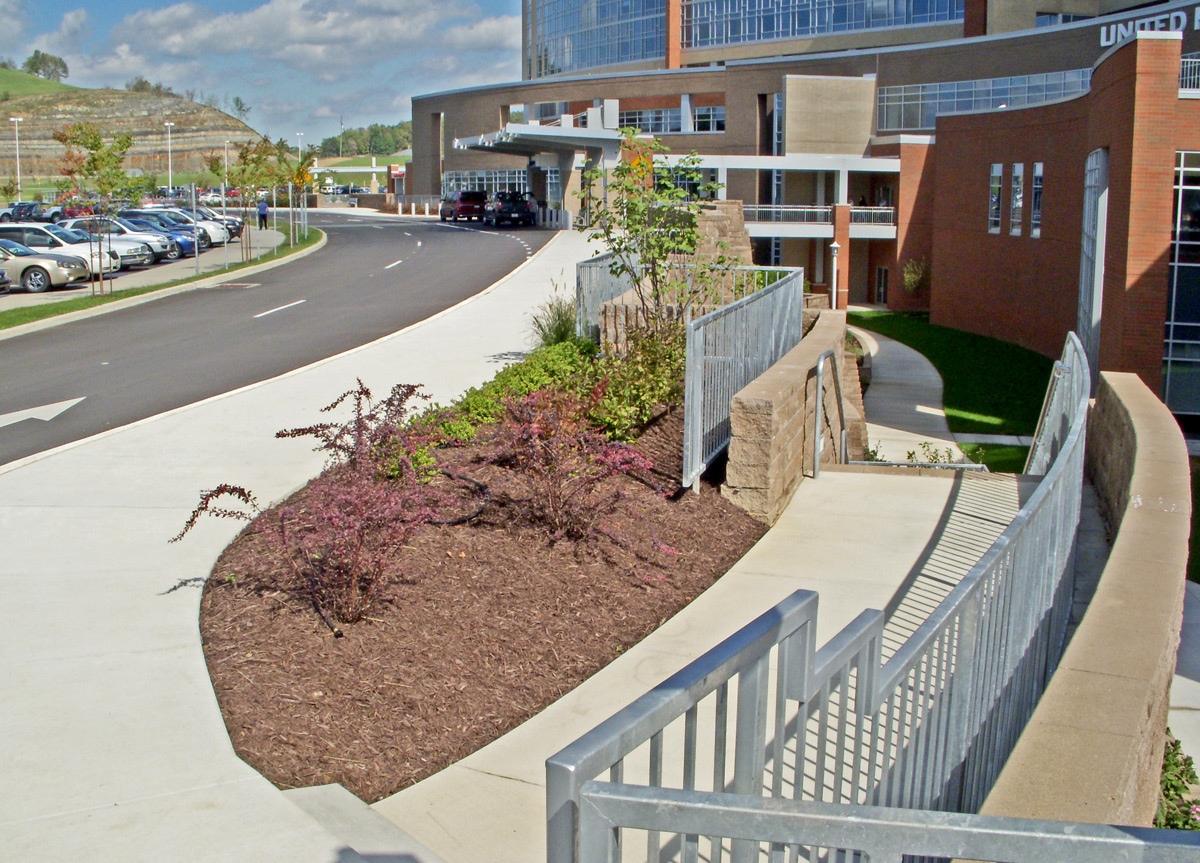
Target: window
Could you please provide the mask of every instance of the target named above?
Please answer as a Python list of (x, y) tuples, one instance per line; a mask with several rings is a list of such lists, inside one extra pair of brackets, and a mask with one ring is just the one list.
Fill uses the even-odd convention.
[(725, 106), (713, 106), (711, 107), (698, 107), (693, 110), (694, 131), (699, 132), (725, 132)]
[(1030, 221), (1030, 237), (1039, 239), (1041, 230), (1042, 202), (1043, 176), (1043, 162), (1034, 162), (1033, 169), (1031, 192)]
[(1023, 197), (1024, 193), (1023, 174), (1023, 163), (1014, 163), (1012, 167), (1012, 178), (1010, 194), (1010, 235), (1019, 236), (1021, 232), (1023, 213)]
[(1001, 222), (1001, 204), (1003, 169), (1003, 165), (999, 163), (992, 163), (990, 171), (988, 223), (988, 233), (999, 233)]

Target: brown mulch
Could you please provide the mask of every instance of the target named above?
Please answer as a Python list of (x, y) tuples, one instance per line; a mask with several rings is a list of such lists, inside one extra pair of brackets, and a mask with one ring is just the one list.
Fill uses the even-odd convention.
[[(346, 636), (336, 639), (307, 602), (271, 588), (261, 573), (270, 569), (274, 548), (252, 525), (225, 550), (206, 586), (201, 605), (201, 631), (210, 674), (234, 747), (240, 756), (281, 788), (338, 782), (369, 803), (381, 799), (452, 764), (529, 718), (638, 642), (714, 582), (762, 535), (764, 528), (724, 500), (714, 484), (668, 496), (629, 476), (611, 480), (623, 495), (616, 511), (602, 520), (603, 535), (592, 544), (554, 543), (518, 515), (523, 492), (506, 469), (483, 462), (481, 446), (439, 450), (442, 465), (488, 484), (493, 500), (477, 520), (457, 526), (427, 526), (409, 545), (401, 562), (404, 578), (386, 590), (382, 601), (359, 623), (342, 627)], [(682, 416), (678, 409), (657, 420), (638, 443), (652, 457), (660, 488), (678, 489)]]

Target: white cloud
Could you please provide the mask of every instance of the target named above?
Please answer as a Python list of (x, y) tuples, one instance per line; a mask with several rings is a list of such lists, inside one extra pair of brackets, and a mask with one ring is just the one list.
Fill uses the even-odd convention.
[(0, 30), (0, 55), (13, 60), (19, 65), (29, 53), (25, 31), (28, 21), (23, 0), (0, 0), (0, 20), (4, 23)]
[(50, 53), (58, 55), (70, 54), (80, 49), (91, 34), (91, 25), (87, 10), (80, 8), (65, 13), (57, 30), (37, 37), (32, 43), (31, 47)]

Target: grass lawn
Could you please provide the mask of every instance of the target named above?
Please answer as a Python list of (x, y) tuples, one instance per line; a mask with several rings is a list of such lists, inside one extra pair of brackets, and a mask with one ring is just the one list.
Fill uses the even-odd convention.
[[(943, 380), (943, 400), (948, 425), (952, 432), (961, 433), (1030, 435), (1035, 431), (1052, 365), (1052, 360), (1010, 343), (930, 324), (926, 315), (900, 314), (885, 312), (852, 312), (849, 316), (850, 323), (892, 338), (920, 352), (934, 364)], [(960, 447), (971, 461), (985, 464), (993, 472), (1021, 472), (1028, 454), (1028, 447), (993, 444), (965, 444)]]
[(251, 266), (284, 258), (316, 243), (323, 233), (316, 229), (310, 229), (308, 238), (289, 248), (285, 243), (272, 252), (250, 261), (231, 264), (228, 270), (218, 270), (171, 281), (163, 284), (125, 290), (100, 296), (83, 296), (61, 301), (7, 310), (0, 313), (0, 329), (5, 329), (73, 312), (102, 306), (119, 300), (131, 298), (202, 279), (233, 272)]
[(966, 433), (1030, 435), (1035, 431), (1053, 361), (1014, 344), (930, 324), (927, 316), (884, 312), (854, 312), (849, 315), (850, 323), (892, 338), (920, 352), (932, 362), (943, 379), (943, 399), (950, 431)]
[(0, 93), (7, 93), (10, 99), (80, 89), (69, 85), (48, 80), (16, 70), (0, 69)]
[(389, 155), (377, 155), (373, 157), (369, 155), (346, 157), (318, 157), (318, 165), (332, 167), (370, 167), (374, 158), (376, 165), (385, 166), (391, 164), (402, 164), (409, 161), (409, 157), (397, 153)]

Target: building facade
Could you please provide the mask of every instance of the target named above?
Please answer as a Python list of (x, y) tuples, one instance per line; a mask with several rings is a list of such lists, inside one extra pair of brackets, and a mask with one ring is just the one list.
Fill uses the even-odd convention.
[(574, 211), (580, 169), (610, 157), (617, 127), (634, 126), (663, 140), (676, 154), (696, 153), (728, 198), (743, 201), (757, 262), (804, 266), (816, 290), (831, 291), (838, 306), (869, 301), (895, 309), (929, 309), (933, 321), (1009, 340), (1052, 355), (1069, 329), (1080, 331), (1102, 368), (1137, 372), (1180, 417), (1200, 417), (1200, 296), (1200, 189), (1200, 114), (1200, 3), (1122, 3), (1068, 0), (682, 0), (525, 0), (522, 81), (413, 99), (414, 150), (409, 192), (434, 195), (454, 186), (530, 189), (552, 206)]

